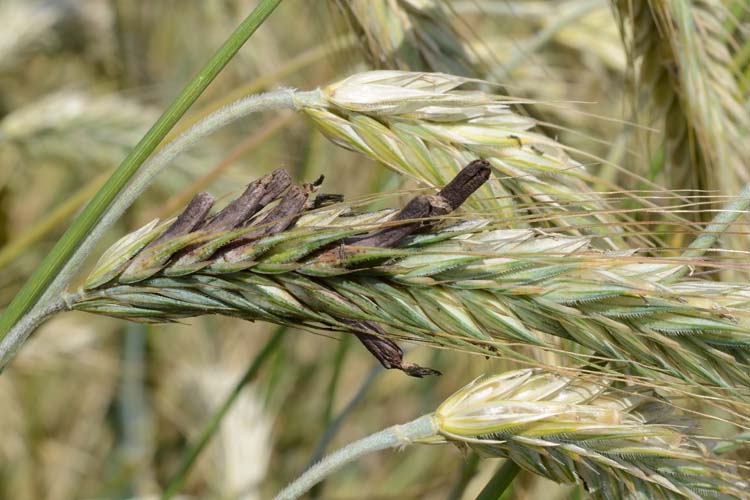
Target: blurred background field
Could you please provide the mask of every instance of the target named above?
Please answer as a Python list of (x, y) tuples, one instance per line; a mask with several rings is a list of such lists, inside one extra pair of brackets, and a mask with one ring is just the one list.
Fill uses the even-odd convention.
[[(693, 2), (694, 15), (706, 15), (702, 28), (715, 35), (715, 44), (686, 62), (670, 47), (669, 37), (643, 13), (646, 2), (591, 0), (455, 0), (285, 0), (190, 111), (183, 124), (241, 95), (287, 86), (309, 90), (369, 68), (440, 71), (491, 80), (504, 92), (528, 103), (518, 108), (540, 122), (542, 131), (576, 151), (597, 179), (593, 189), (609, 193), (615, 186), (654, 194), (654, 202), (698, 223), (709, 221), (724, 195), (735, 195), (748, 180), (747, 116), (750, 111), (750, 8), (745, 1)], [(6, 305), (76, 214), (189, 78), (193, 76), (256, 2), (249, 0), (0, 0), (0, 255), (0, 305)], [(263, 345), (279, 327), (209, 315), (173, 325), (138, 325), (81, 313), (65, 313), (44, 324), (0, 379), (0, 499), (149, 498), (159, 494), (174, 474), (186, 450)], [(422, 347), (409, 350), (408, 359), (443, 371), (443, 377), (417, 380), (383, 368), (351, 337), (290, 329), (255, 381), (245, 389), (187, 479), (182, 495), (192, 498), (268, 498), (320, 454), (372, 432), (433, 410), (443, 399), (477, 375), (511, 367), (501, 360)], [(257, 114), (221, 131), (179, 158), (122, 219), (99, 249), (154, 218), (174, 215), (198, 189), (229, 199), (262, 174), (283, 166), (300, 182), (326, 175), (324, 191), (349, 197), (416, 186), (365, 158), (330, 144), (301, 113)], [(369, 457), (333, 476), (314, 494), (321, 498), (473, 498), (497, 468), (498, 460), (476, 461), (474, 456), (449, 447), (423, 447)], [(696, 91), (663, 69), (672, 65), (705, 64), (706, 59), (717, 67), (706, 70), (708, 88), (721, 90), (705, 110), (685, 105), (684, 96)], [(582, 492), (521, 473), (508, 498), (579, 498)], [(735, 278), (747, 280), (747, 234), (725, 239), (724, 246), (739, 251), (725, 259)], [(684, 248), (696, 230), (688, 225), (661, 233), (666, 248)], [(614, 204), (623, 210), (630, 208), (625, 199)]]

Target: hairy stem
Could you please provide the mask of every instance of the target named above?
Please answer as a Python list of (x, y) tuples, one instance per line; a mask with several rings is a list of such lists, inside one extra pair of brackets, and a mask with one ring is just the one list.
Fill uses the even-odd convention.
[(8, 361), (14, 357), (20, 347), (27, 339), (33, 330), (37, 328), (44, 320), (58, 312), (69, 310), (67, 303), (63, 300), (58, 298), (57, 300), (51, 301), (32, 309), (28, 314), (24, 315), (0, 342), (0, 374), (3, 371)]
[[(48, 308), (40, 299), (44, 293), (47, 300), (58, 293), (45, 293), (81, 244), (97, 225), (114, 200), (172, 128), (249, 38), (277, 7), (282, 0), (261, 0), (258, 5), (244, 20), (192, 81), (188, 84), (130, 153), (73, 223), (18, 293), (0, 318), (0, 337), (5, 341), (8, 331), (40, 300), (40, 311)], [(18, 349), (20, 343), (3, 343), (5, 351)], [(8, 357), (3, 357), (0, 361), (0, 367), (8, 363)], [(29, 333), (21, 331), (21, 338)], [(73, 273), (67, 273), (66, 280)]]
[(347, 464), (367, 454), (386, 449), (406, 446), (414, 440), (429, 437), (436, 434), (436, 429), (431, 413), (406, 424), (393, 426), (348, 445), (328, 456), (309, 469), (283, 490), (276, 496), (274, 500), (292, 500), (300, 497), (316, 484)]

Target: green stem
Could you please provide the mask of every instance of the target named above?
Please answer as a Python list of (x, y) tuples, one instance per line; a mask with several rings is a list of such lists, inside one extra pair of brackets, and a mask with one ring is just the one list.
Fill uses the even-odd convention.
[(316, 484), (347, 464), (367, 454), (386, 449), (406, 446), (415, 440), (435, 436), (436, 430), (432, 415), (428, 414), (406, 424), (393, 426), (348, 445), (329, 455), (305, 472), (276, 496), (274, 500), (292, 500), (300, 497)]
[(28, 333), (34, 330), (44, 321), (51, 316), (59, 312), (69, 310), (68, 306), (64, 300), (58, 299), (59, 300), (50, 301), (33, 309), (21, 318), (16, 325), (2, 341), (0, 344), (0, 374), (3, 371), (7, 363), (3, 362), (6, 359), (10, 360), (16, 353), (21, 344), (27, 339)]
[(243, 45), (279, 4), (282, 0), (260, 0), (259, 4), (238, 27), (195, 78), (188, 84), (130, 153), (64, 234), (16, 296), (0, 318), (0, 338), (4, 338), (11, 328), (37, 301), (61, 270), (81, 242), (91, 231), (116, 197), (170, 130), (196, 100)]
[(490, 480), (476, 498), (479, 500), (497, 500), (502, 496), (521, 470), (519, 466), (514, 461), (507, 459)]
[[(326, 393), (326, 403), (323, 416), (323, 424), (326, 428), (332, 423), (333, 411), (333, 407), (340, 378), (343, 368), (344, 361), (352, 340), (353, 336), (349, 335), (345, 335), (341, 339), (334, 356), (333, 369)], [(315, 460), (316, 461), (321, 457), (316, 457)]]
[(235, 402), (245, 386), (254, 379), (264, 362), (275, 350), (286, 332), (287, 327), (281, 325), (275, 332), (236, 384), (233, 389), (203, 429), (200, 435), (184, 456), (178, 470), (172, 478), (161, 496), (162, 500), (170, 499), (181, 489), (191, 468), (202, 451), (217, 431), (223, 419)]

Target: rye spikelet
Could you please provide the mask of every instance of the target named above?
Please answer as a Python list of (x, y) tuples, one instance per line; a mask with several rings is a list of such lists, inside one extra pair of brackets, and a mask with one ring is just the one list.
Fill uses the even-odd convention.
[[(309, 115), (326, 135), (336, 144), (362, 153), (396, 171), (431, 187), (443, 186), (468, 162), (478, 158), (488, 160), (495, 173), (495, 179), (480, 190), (466, 205), (472, 209), (491, 212), (494, 217), (505, 219), (510, 227), (543, 227), (570, 228), (571, 234), (600, 234), (606, 237), (617, 231), (617, 217), (607, 214), (606, 203), (586, 185), (590, 178), (583, 166), (570, 158), (560, 144), (532, 131), (536, 121), (512, 112), (509, 99), (479, 91), (454, 90), (459, 86), (476, 81), (446, 74), (391, 71), (374, 71), (358, 74), (324, 88), (318, 101), (299, 102), (300, 109)], [(517, 222), (532, 213), (534, 222), (524, 226)], [(619, 246), (618, 238), (604, 238), (609, 247)]]
[(140, 321), (164, 322), (204, 314), (224, 314), (252, 320), (352, 332), (387, 366), (420, 376), (431, 372), (402, 362), (400, 349), (390, 339), (407, 338), (441, 346), (532, 362), (518, 346), (558, 350), (562, 340), (579, 365), (593, 355), (615, 372), (625, 370), (655, 383), (692, 385), (694, 390), (711, 392), (718, 386), (735, 398), (746, 397), (750, 376), (746, 363), (750, 339), (750, 290), (744, 286), (692, 280), (668, 286), (660, 282), (679, 268), (655, 259), (635, 262), (623, 254), (594, 249), (588, 237), (555, 235), (532, 229), (507, 230), (487, 218), (448, 215), (489, 178), (489, 163), (475, 160), (435, 196), (418, 196), (399, 212), (353, 213), (345, 202), (315, 209), (309, 199), (315, 185), (292, 186), (285, 171), (277, 171), (249, 185), (245, 193), (219, 213), (208, 217), (213, 200), (205, 193), (199, 194), (175, 221), (153, 222), (122, 239), (104, 254), (80, 291), (66, 298), (71, 308)]
[(581, 484), (594, 499), (653, 498), (685, 498), (697, 500), (708, 498), (749, 499), (748, 487), (729, 465), (711, 456), (703, 444), (688, 435), (684, 421), (679, 425), (669, 425), (670, 408), (665, 401), (645, 391), (626, 386), (604, 385), (601, 378), (571, 377), (539, 370), (526, 369), (475, 380), (446, 400), (436, 411), (433, 418), (441, 438), (427, 439), (433, 442), (450, 442), (470, 447), (485, 455), (506, 457), (525, 469), (557, 482)]

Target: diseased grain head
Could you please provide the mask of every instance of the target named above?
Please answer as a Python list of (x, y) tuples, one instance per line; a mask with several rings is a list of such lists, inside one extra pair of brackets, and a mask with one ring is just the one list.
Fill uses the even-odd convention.
[(410, 339), (448, 348), (537, 363), (545, 351), (558, 353), (562, 363), (577, 367), (591, 359), (611, 373), (624, 373), (646, 385), (655, 381), (703, 393), (720, 392), (727, 397), (717, 405), (744, 405), (748, 397), (748, 346), (750, 342), (750, 292), (746, 286), (690, 279), (667, 285), (665, 280), (683, 267), (680, 263), (595, 249), (588, 237), (553, 234), (531, 229), (509, 230), (493, 219), (455, 210), (490, 178), (490, 163), (479, 160), (470, 163), (440, 191), (416, 196), (399, 211), (357, 212), (349, 202), (314, 208), (314, 185), (291, 186), (288, 174), (278, 170), (250, 184), (241, 196), (214, 215), (209, 215), (212, 197), (200, 193), (176, 220), (161, 224), (156, 221), (125, 237), (104, 254), (80, 291), (67, 298), (72, 308), (136, 320), (164, 322), (205, 314), (222, 314), (246, 319), (354, 333), (387, 368), (399, 368), (418, 377), (432, 372), (402, 362), (402, 353), (393, 340)]

